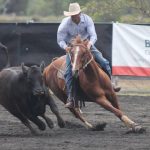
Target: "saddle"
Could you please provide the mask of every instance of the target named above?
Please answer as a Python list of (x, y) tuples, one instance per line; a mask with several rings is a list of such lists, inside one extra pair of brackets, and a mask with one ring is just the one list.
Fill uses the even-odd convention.
[(64, 62), (60, 67), (58, 70), (57, 75), (58, 78), (65, 80), (64, 75), (66, 71), (66, 63)]

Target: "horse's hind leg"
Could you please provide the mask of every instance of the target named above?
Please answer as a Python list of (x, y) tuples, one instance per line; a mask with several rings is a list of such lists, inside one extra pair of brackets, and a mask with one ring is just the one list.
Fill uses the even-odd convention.
[(114, 107), (120, 110), (120, 108), (116, 94), (112, 94), (112, 95), (107, 96), (107, 98), (113, 106)]
[(96, 103), (100, 105), (107, 110), (112, 112), (113, 113), (123, 122), (124, 122), (124, 123), (128, 128), (132, 128), (134, 130), (141, 130), (143, 128), (139, 126), (138, 125), (138, 129), (137, 128), (137, 124), (126, 116), (127, 115), (123, 115), (123, 112), (120, 110), (116, 108), (107, 100), (105, 96), (101, 97), (100, 97), (96, 99)]
[(114, 113), (120, 120), (123, 115), (123, 113), (117, 108), (112, 105), (111, 102), (108, 101), (105, 96), (101, 97), (96, 99), (96, 103), (100, 105), (107, 110), (112, 112), (113, 113)]

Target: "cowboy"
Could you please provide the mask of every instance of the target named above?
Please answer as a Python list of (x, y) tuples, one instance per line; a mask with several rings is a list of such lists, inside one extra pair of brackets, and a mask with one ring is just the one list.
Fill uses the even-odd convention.
[[(64, 15), (68, 17), (64, 18), (58, 28), (57, 35), (57, 42), (60, 47), (65, 50), (67, 54), (66, 59), (66, 65), (67, 69), (65, 75), (64, 74), (66, 84), (67, 86), (67, 92), (68, 98), (67, 102), (66, 107), (73, 107), (74, 101), (73, 103), (72, 90), (72, 81), (73, 79), (72, 74), (72, 70), (71, 61), (69, 56), (69, 52), (71, 48), (69, 45), (68, 45), (72, 38), (77, 37), (75, 36), (80, 35), (82, 39), (88, 39), (89, 41), (87, 47), (89, 49), (90, 49), (96, 61), (102, 68), (110, 78), (111, 80), (111, 68), (110, 68), (108, 60), (104, 58), (102, 54), (94, 45), (97, 40), (97, 35), (95, 29), (94, 23), (92, 19), (88, 15), (81, 13), (80, 5), (77, 3), (70, 3), (69, 7), (69, 11), (64, 11)], [(119, 87), (113, 87), (115, 91), (119, 92), (121, 88)]]

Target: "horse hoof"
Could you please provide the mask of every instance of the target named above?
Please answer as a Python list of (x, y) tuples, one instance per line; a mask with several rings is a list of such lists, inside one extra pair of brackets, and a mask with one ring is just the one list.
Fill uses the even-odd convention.
[(146, 131), (146, 129), (140, 126), (138, 126), (133, 129), (135, 133), (145, 133)]
[(137, 125), (133, 128), (129, 129), (130, 130), (126, 132), (127, 134), (132, 133), (137, 133), (141, 134), (146, 132), (146, 128), (141, 127), (143, 126)]
[(106, 128), (107, 123), (103, 122), (105, 123), (99, 123), (95, 125), (90, 129), (93, 131), (104, 131), (105, 126)]

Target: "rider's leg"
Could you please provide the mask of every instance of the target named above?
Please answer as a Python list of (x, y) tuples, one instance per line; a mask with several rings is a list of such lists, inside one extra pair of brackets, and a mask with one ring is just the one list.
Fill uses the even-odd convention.
[(72, 69), (71, 61), (68, 53), (66, 56), (66, 69), (67, 67), (64, 77), (65, 77), (65, 81), (67, 88), (67, 95), (68, 97), (66, 107), (71, 107), (73, 104), (72, 89), (72, 80), (73, 82)]
[[(109, 77), (111, 80), (111, 67), (110, 69), (109, 61), (103, 57), (102, 53), (94, 46), (91, 47), (91, 52), (93, 55), (96, 61), (102, 68)], [(122, 89), (119, 87), (114, 87), (114, 84), (113, 86), (114, 90), (117, 92), (118, 92)]]
[(111, 67), (110, 69), (109, 61), (103, 57), (102, 53), (94, 46), (91, 47), (91, 52), (93, 55), (95, 59), (95, 60), (102, 68), (109, 77), (111, 80)]

